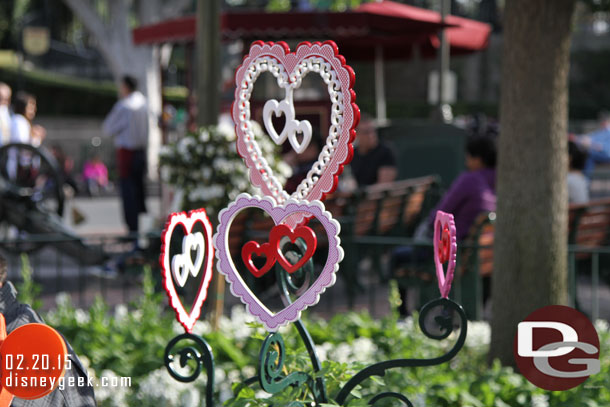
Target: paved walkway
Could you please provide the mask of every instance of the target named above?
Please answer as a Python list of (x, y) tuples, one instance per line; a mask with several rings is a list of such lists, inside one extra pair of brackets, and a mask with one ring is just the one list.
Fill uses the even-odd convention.
[[(127, 230), (123, 223), (123, 219), (121, 201), (118, 196), (108, 196), (106, 197), (97, 197), (93, 198), (79, 197), (67, 201), (65, 216), (66, 224), (73, 228), (75, 232), (81, 235), (101, 234), (116, 235), (122, 235), (127, 233)], [(147, 229), (146, 222), (153, 222), (148, 224), (153, 228), (161, 224), (160, 201), (160, 197), (149, 197), (146, 201), (148, 213), (142, 216), (140, 222), (143, 230)], [(73, 221), (72, 210), (75, 207), (85, 218), (82, 223), (75, 225)], [(155, 219), (158, 223), (154, 224)]]

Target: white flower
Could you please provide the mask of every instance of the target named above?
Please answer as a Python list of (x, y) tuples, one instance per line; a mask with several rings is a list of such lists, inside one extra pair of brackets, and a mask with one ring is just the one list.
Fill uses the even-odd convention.
[(329, 359), (328, 357), (329, 351), (330, 353), (333, 347), (333, 346), (330, 342), (326, 342), (316, 347), (316, 352), (318, 357), (321, 362)]
[(71, 304), (71, 300), (70, 295), (65, 292), (61, 292), (57, 294), (55, 298), (56, 306), (59, 307), (69, 306)]
[(75, 312), (75, 318), (77, 323), (82, 325), (88, 323), (90, 320), (90, 315), (85, 311), (81, 309), (76, 309)]
[(597, 320), (596, 320), (594, 325), (597, 332), (600, 333), (608, 332), (610, 330), (610, 326), (608, 322), (608, 321), (600, 319), (599, 319)]
[(129, 312), (127, 306), (123, 304), (120, 304), (115, 307), (115, 311), (114, 316), (115, 320), (120, 321), (118, 322), (125, 320), (127, 317)]
[(95, 396), (98, 403), (104, 402), (108, 405), (119, 407), (126, 405), (126, 397), (129, 392), (129, 387), (117, 386), (112, 386), (111, 383), (120, 383), (120, 378), (116, 373), (107, 369), (102, 371), (101, 377), (108, 378), (104, 380), (109, 384), (105, 386), (100, 385), (99, 379), (95, 388)]
[(414, 399), (413, 402), (414, 407), (424, 407), (426, 406), (425, 397), (423, 394), (417, 394)]
[(209, 133), (207, 130), (202, 130), (200, 134), (199, 140), (200, 139), (203, 143), (208, 142), (210, 138), (210, 134)]
[(160, 405), (169, 407), (196, 406), (198, 401), (202, 396), (198, 389), (202, 387), (201, 380), (205, 380), (205, 375), (201, 375), (195, 382), (185, 383), (179, 382), (172, 378), (165, 368), (161, 368), (152, 372), (142, 380), (137, 396), (142, 405)]
[(341, 343), (333, 349), (327, 353), (328, 357), (329, 357), (336, 361), (340, 363), (350, 363), (352, 362), (351, 358), (352, 354), (350, 345), (346, 343)]
[[(203, 336), (212, 332), (212, 328), (210, 324), (207, 320), (198, 320), (195, 324), (193, 328), (193, 334), (201, 336)], [(184, 328), (180, 325), (181, 331)]]
[(367, 362), (372, 361), (378, 348), (373, 341), (369, 338), (365, 337), (361, 337), (354, 340), (352, 345), (352, 349), (354, 349), (354, 360), (363, 362)]
[(548, 395), (544, 394), (534, 394), (532, 397), (532, 402), (531, 406), (534, 407), (549, 407), (549, 399)]
[(490, 344), (491, 336), (491, 329), (489, 323), (482, 321), (468, 321), (468, 329), (466, 339), (466, 346), (475, 348), (483, 346), (487, 346)]

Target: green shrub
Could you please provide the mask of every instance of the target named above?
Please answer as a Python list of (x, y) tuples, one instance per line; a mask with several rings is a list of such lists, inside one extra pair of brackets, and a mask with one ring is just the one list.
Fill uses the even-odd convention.
[[(99, 299), (88, 312), (74, 308), (66, 295), (59, 296), (57, 309), (46, 315), (46, 321), (66, 336), (94, 376), (132, 376), (132, 387), (127, 389), (95, 389), (99, 406), (203, 406), (205, 383), (205, 373), (193, 383), (180, 383), (171, 378), (163, 364), (163, 353), (168, 341), (184, 331), (168, 309), (163, 294), (155, 293), (152, 276), (148, 270), (143, 281), (144, 295), (129, 307), (119, 306), (113, 312)], [(604, 352), (610, 345), (610, 334), (607, 321), (598, 321), (597, 325), (602, 349), (602, 371), (577, 388), (563, 392), (547, 392), (535, 387), (511, 369), (495, 363), (489, 368), (486, 358), (490, 337), (490, 326), (484, 322), (470, 322), (465, 346), (453, 360), (439, 366), (396, 369), (388, 372), (384, 377), (373, 377), (365, 381), (353, 391), (348, 406), (365, 406), (373, 395), (382, 391), (396, 391), (405, 394), (415, 406), (512, 407), (543, 407), (610, 406), (610, 358)], [(337, 315), (327, 321), (317, 318), (304, 318), (304, 322), (316, 344), (318, 355), (322, 361), (322, 371), (316, 374), (312, 370), (307, 351), (295, 328), (291, 326), (281, 329), (287, 351), (284, 372), (305, 371), (313, 377), (324, 377), (329, 397), (334, 397), (351, 376), (369, 363), (396, 358), (430, 358), (445, 353), (455, 342), (455, 334), (442, 341), (436, 341), (423, 336), (414, 318), (400, 319), (394, 314), (377, 320), (366, 313), (349, 312)], [(267, 334), (260, 324), (254, 323), (241, 305), (233, 309), (229, 317), (221, 317), (219, 329), (214, 332), (206, 321), (198, 321), (193, 332), (204, 337), (214, 351), (216, 380), (215, 397), (219, 406), (270, 406), (308, 405), (314, 400), (307, 387), (288, 388), (278, 394), (268, 395), (255, 384), (234, 394), (240, 383), (257, 374), (260, 347)], [(330, 400), (328, 406), (336, 405)]]

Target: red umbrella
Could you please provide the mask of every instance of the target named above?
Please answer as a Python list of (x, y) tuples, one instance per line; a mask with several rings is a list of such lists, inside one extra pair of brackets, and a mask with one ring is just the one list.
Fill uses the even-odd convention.
[[(375, 54), (374, 47), (382, 45), (386, 58), (410, 58), (414, 46), (420, 46), (421, 56), (434, 56), (439, 44), (437, 34), (441, 28), (446, 27), (452, 53), (459, 54), (482, 50), (486, 47), (491, 29), (489, 25), (465, 18), (450, 16), (442, 24), (440, 13), (389, 1), (383, 1), (364, 4), (352, 11), (340, 12), (301, 12), (267, 13), (261, 11), (227, 12), (221, 16), (222, 39), (227, 40), (239, 39), (248, 40), (283, 40), (296, 39), (319, 40), (333, 39), (339, 45), (342, 54), (349, 59), (372, 59)], [(150, 44), (170, 42), (193, 42), (196, 34), (196, 20), (194, 16), (190, 16), (136, 28), (132, 31), (135, 44)]]
[[(461, 17), (449, 16), (443, 21), (441, 15), (437, 12), (390, 1), (364, 3), (355, 10), (343, 12), (301, 12), (267, 13), (261, 11), (227, 12), (221, 16), (221, 30), (223, 40), (239, 39), (249, 42), (255, 40), (334, 40), (338, 45), (341, 53), (349, 60), (374, 60), (378, 119), (385, 120), (383, 64), (384, 59), (408, 59), (416, 54), (422, 57), (435, 57), (440, 45), (439, 30), (446, 29), (451, 54), (464, 54), (482, 50), (487, 46), (491, 29), (489, 25)], [(196, 18), (191, 16), (137, 28), (132, 32), (135, 44), (151, 44), (169, 42), (193, 42), (196, 34)]]

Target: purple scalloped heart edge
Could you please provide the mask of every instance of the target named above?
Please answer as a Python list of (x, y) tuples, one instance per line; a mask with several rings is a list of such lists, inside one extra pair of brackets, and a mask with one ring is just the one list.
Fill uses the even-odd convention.
[[(213, 239), (217, 261), (216, 267), (219, 273), (223, 274), (229, 284), (231, 293), (244, 303), (248, 312), (259, 320), (270, 331), (275, 331), (282, 326), (299, 319), (302, 311), (318, 302), (322, 293), (336, 282), (336, 273), (343, 258), (344, 254), (339, 237), (340, 225), (324, 207), (321, 201), (298, 201), (290, 199), (281, 205), (277, 205), (271, 197), (261, 197), (242, 194), (219, 213), (219, 224)], [(293, 213), (300, 212), (310, 213), (313, 217), (317, 218), (324, 227), (328, 238), (328, 258), (321, 273), (308, 290), (292, 303), (276, 313), (271, 312), (256, 296), (247, 286), (237, 271), (231, 258), (228, 243), (229, 230), (233, 221), (239, 212), (247, 208), (258, 208), (270, 215), (276, 224), (280, 223)]]

